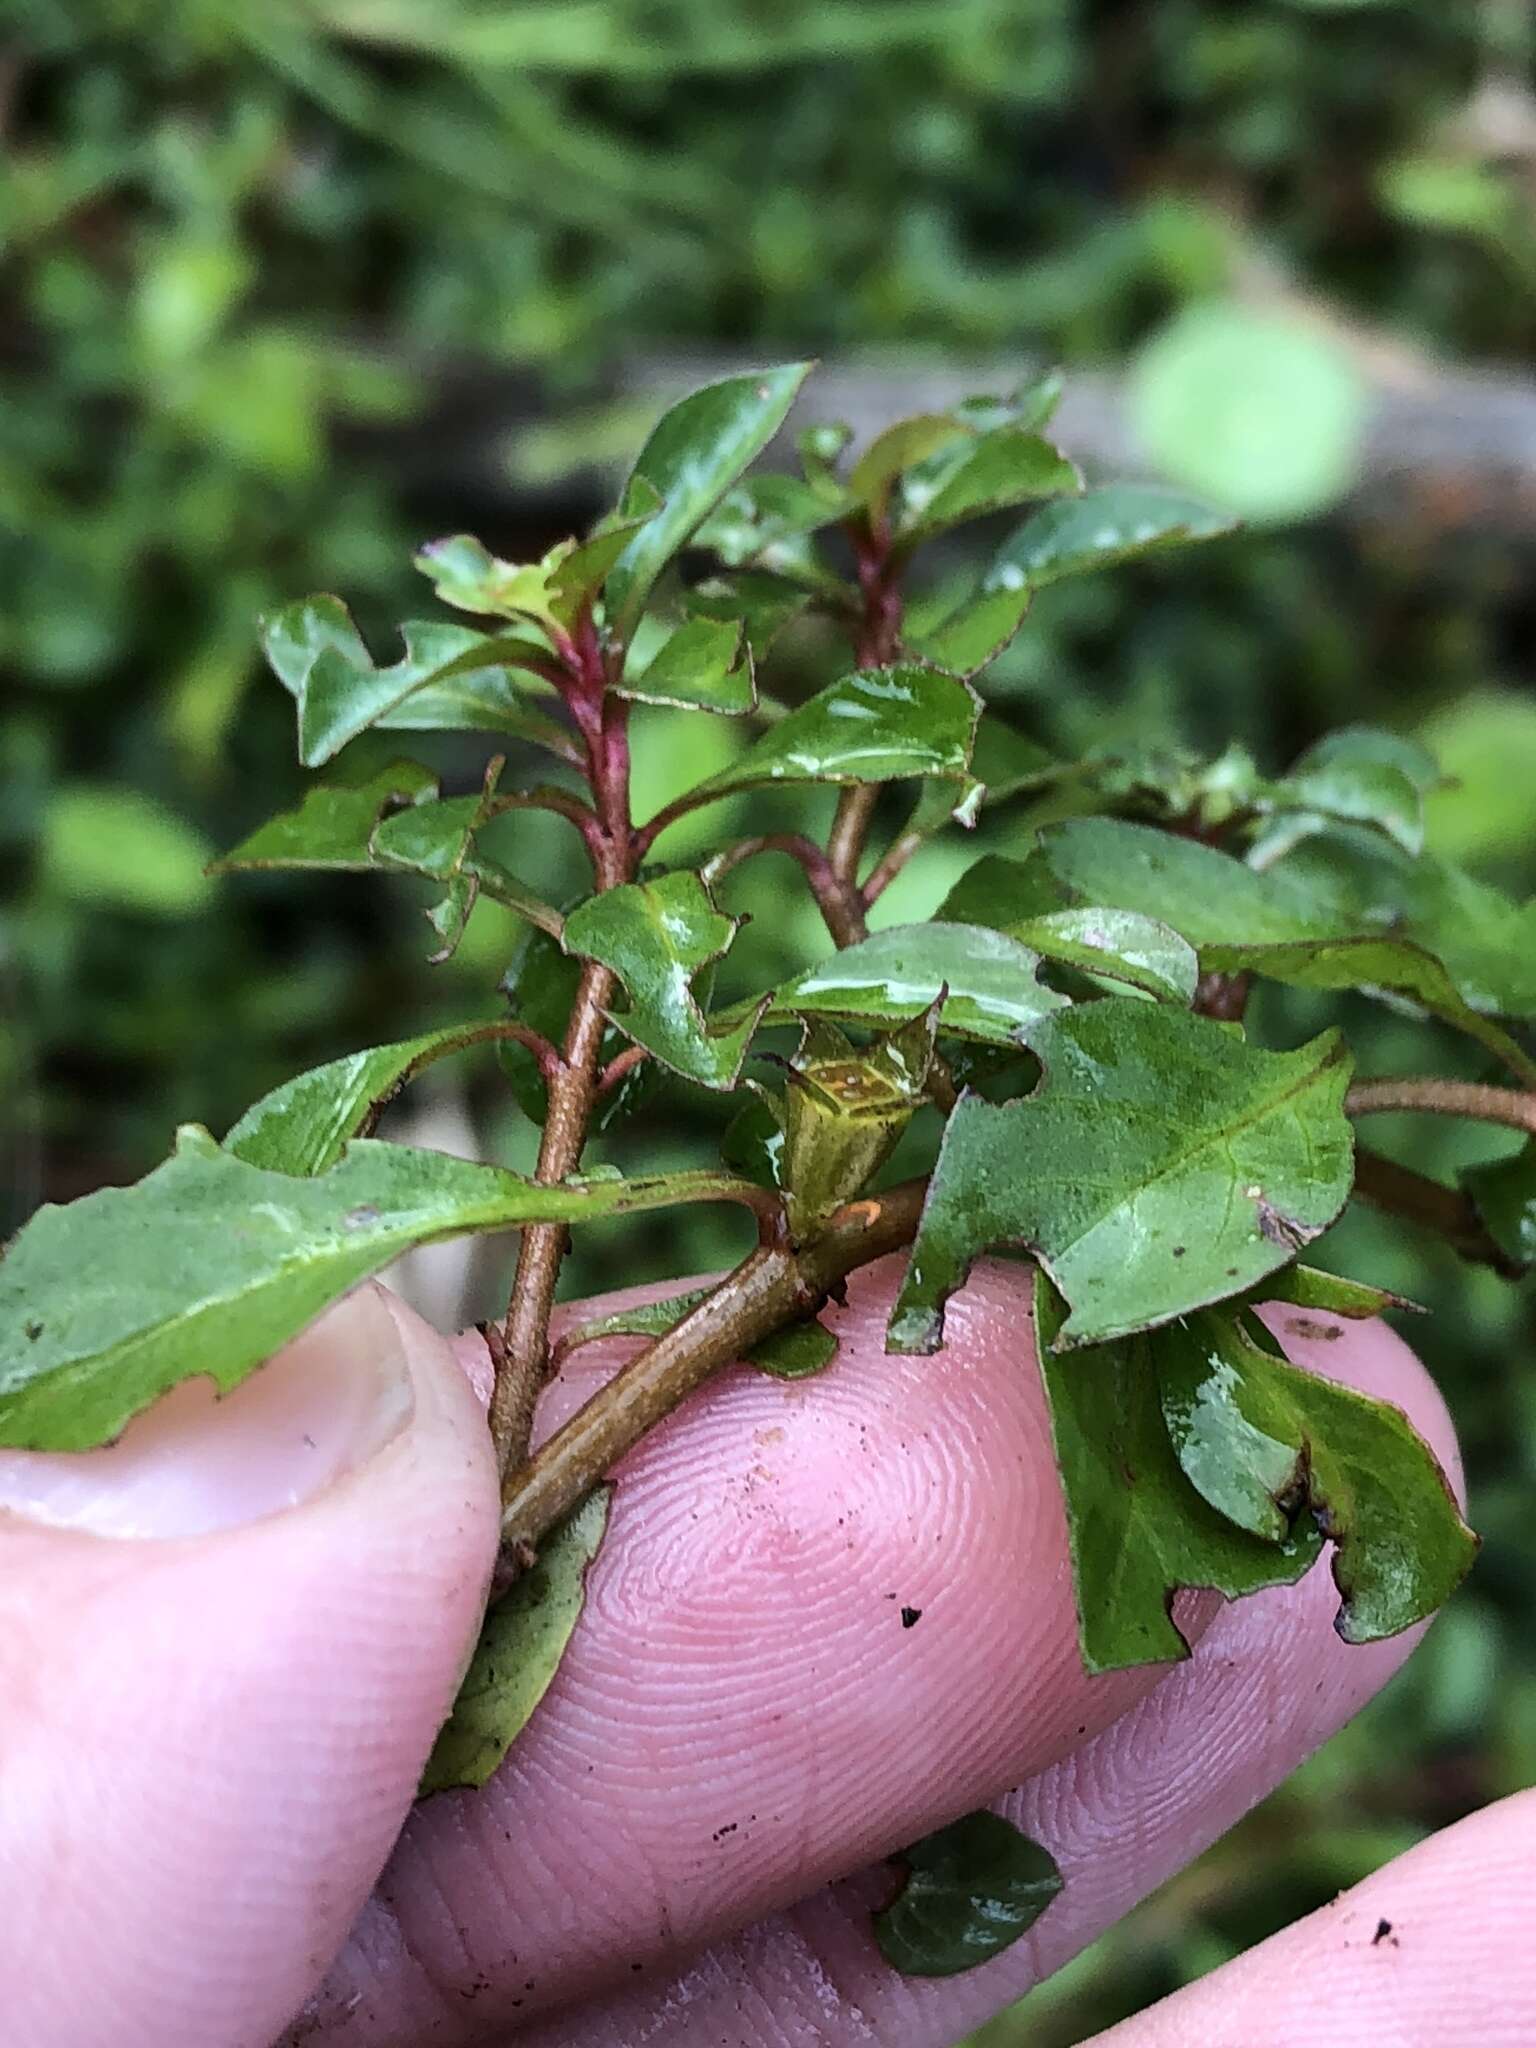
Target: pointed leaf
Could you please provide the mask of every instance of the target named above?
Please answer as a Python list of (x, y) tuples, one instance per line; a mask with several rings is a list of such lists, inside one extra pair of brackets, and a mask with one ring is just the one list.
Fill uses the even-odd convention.
[(210, 864), (210, 873), (267, 868), (368, 870), (379, 865), (370, 847), (378, 820), (395, 808), (417, 805), (436, 795), (437, 778), (418, 763), (396, 760), (364, 782), (352, 785), (327, 784), (311, 787), (296, 810), (277, 815), (226, 854)]
[(1412, 856), (1422, 851), (1424, 835), (1424, 796), (1440, 779), (1434, 759), (1417, 743), (1386, 731), (1357, 726), (1332, 733), (1306, 751), (1280, 781), (1268, 787), (1265, 806), (1308, 810), (1378, 828)]
[(1030, 587), (1022, 584), (1016, 589), (1003, 588), (972, 593), (935, 625), (905, 635), (905, 644), (917, 657), (967, 679), (984, 669), (1016, 636), (1034, 595)]
[(1141, 485), (1119, 484), (1088, 490), (1079, 498), (1047, 505), (1031, 517), (1000, 548), (985, 579), (989, 588), (1014, 588), (1022, 582), (1036, 588), (1065, 577), (1110, 566), (1151, 553), (1233, 532), (1237, 522), (1227, 515), (1176, 492)]
[(669, 806), (669, 814), (701, 805), (738, 790), (773, 783), (858, 783), (926, 776), (965, 782), (981, 702), (966, 683), (939, 671), (911, 665), (854, 672), (828, 687), (776, 723), (737, 760)]
[(1038, 982), (1039, 955), (1004, 935), (973, 926), (933, 923), (891, 927), (841, 951), (775, 990), (765, 1020), (816, 1014), (874, 1025), (900, 1024), (921, 1015), (945, 989), (940, 1028), (959, 1036), (1000, 1044), (1017, 1044), (1028, 1028), (1067, 1004), (1067, 998)]
[(675, 871), (649, 882), (624, 885), (590, 897), (568, 915), (563, 936), (566, 950), (611, 968), (625, 986), (629, 1006), (608, 1011), (615, 1026), (679, 1073), (713, 1089), (733, 1087), (758, 1017), (756, 1008), (739, 1023), (712, 1023), (703, 1014), (693, 988), (695, 976), (727, 952), (740, 922), (717, 911), (697, 873)]
[(481, 1230), (503, 1230), (538, 1221), (567, 1223), (696, 1200), (732, 1198), (729, 1176), (689, 1174), (544, 1187), (503, 1170), (366, 1139), (353, 1140), (335, 1166), (313, 1177), (295, 1177), (249, 1165), (196, 1126), (187, 1126), (171, 1158), (133, 1188), (102, 1190), (66, 1206), (44, 1206), (20, 1232), (0, 1264), (0, 1444), (15, 1448), (80, 1450), (111, 1440), (133, 1415), (188, 1376), (207, 1375), (222, 1392), (236, 1385), (331, 1303), (413, 1245)]
[(730, 568), (755, 566), (771, 570), (777, 566), (775, 555), (780, 545), (836, 523), (858, 504), (852, 493), (840, 487), (816, 487), (788, 475), (768, 471), (745, 478), (728, 493), (695, 535), (696, 544), (710, 549)]
[(892, 1318), (888, 1348), (931, 1352), (943, 1338), (943, 1303), (989, 1244), (1028, 1245), (1072, 1306), (1065, 1341), (1086, 1344), (1148, 1327), (1240, 1292), (1287, 1262), (1336, 1218), (1350, 1190), (1353, 1163), (1351, 1131), (1341, 1107), (1352, 1064), (1340, 1034), (1330, 1032), (1289, 1054), (1260, 1051), (1222, 1025), (1161, 1004), (1112, 998), (1058, 1013), (1027, 1032), (1045, 1072), (1035, 1095), (998, 1106), (967, 1095), (949, 1119), (908, 1272)]
[(1391, 1309), (1423, 1314), (1420, 1305), (1391, 1291), (1298, 1263), (1267, 1279), (1256, 1292), (1266, 1302), (1283, 1303), (1348, 1319), (1372, 1319)]
[(555, 616), (568, 626), (573, 624), (584, 606), (596, 597), (608, 575), (649, 518), (660, 508), (661, 498), (654, 492), (648, 502), (643, 489), (637, 487), (634, 496), (636, 516), (627, 518), (613, 517), (601, 524), (589, 538), (574, 545), (551, 570), (548, 587)]
[(603, 594), (610, 627), (623, 639), (630, 635), (659, 574), (781, 426), (811, 365), (798, 363), (720, 381), (691, 394), (661, 418), (642, 450), (620, 503), (622, 517), (642, 511), (654, 493), (663, 503), (632, 538), (607, 577)]
[(1536, 1140), (1512, 1155), (1498, 1161), (1465, 1169), (1461, 1175), (1462, 1185), (1471, 1196), (1488, 1231), (1509, 1259), (1521, 1270), (1536, 1265)]
[(930, 478), (920, 470), (908, 474), (898, 487), (895, 529), (900, 545), (909, 546), (970, 519), (1032, 500), (1081, 494), (1084, 485), (1080, 470), (1053, 445), (1037, 435), (1011, 426), (978, 435), (958, 463), (944, 465), (945, 475)]
[(476, 731), (513, 737), (541, 746), (567, 760), (579, 763), (583, 758), (580, 747), (567, 730), (529, 704), (505, 669), (478, 669), (414, 688), (403, 700), (372, 722), (377, 729), (397, 731)]
[(605, 1536), (611, 1488), (599, 1487), (553, 1530), (540, 1547), (537, 1562), (517, 1580), (507, 1595), (487, 1611), (480, 1638), (447, 1722), (440, 1731), (420, 1782), (418, 1798), (458, 1787), (480, 1787), (494, 1775), (549, 1687), (584, 1607), (586, 1576)]
[(1443, 1604), (1468, 1571), (1478, 1548), (1434, 1455), (1397, 1408), (1300, 1368), (1253, 1341), (1230, 1315), (1207, 1314), (1152, 1337), (1164, 1415), (1180, 1466), (1202, 1497), (1236, 1525), (1263, 1535), (1288, 1526), (1292, 1510), (1302, 1508), (1336, 1547), (1332, 1570), (1343, 1600), (1335, 1627), (1344, 1641), (1358, 1644), (1387, 1638), (1425, 1619)]
[(1316, 1529), (1304, 1523), (1279, 1543), (1266, 1542), (1233, 1526), (1199, 1495), (1177, 1463), (1162, 1416), (1149, 1336), (1138, 1335), (1065, 1353), (1056, 1350), (1065, 1306), (1042, 1278), (1035, 1285), (1036, 1346), (1050, 1406), (1054, 1442), (1066, 1503), (1083, 1661), (1089, 1674), (1186, 1657), (1188, 1650), (1171, 1617), (1170, 1602), (1182, 1587), (1212, 1588), (1231, 1598), (1299, 1579), (1317, 1559), (1321, 1545)]
[(895, 423), (876, 438), (855, 464), (848, 479), (849, 492), (866, 507), (871, 523), (877, 523), (884, 515), (891, 488), (902, 472), (948, 449), (974, 440), (974, 431), (952, 414), (921, 414)]
[(739, 621), (716, 621), (696, 616), (675, 629), (637, 676), (627, 672), (618, 694), (649, 703), (701, 709), (727, 715), (739, 715), (753, 710), (757, 702), (752, 660), (743, 648), (743, 631)]
[(473, 1022), (447, 1027), (409, 1039), (352, 1053), (305, 1071), (262, 1097), (243, 1114), (224, 1139), (224, 1148), (252, 1165), (292, 1175), (314, 1175), (335, 1164), (349, 1138), (370, 1134), (382, 1110), (422, 1068), (440, 1058), (497, 1035), (496, 1023)]
[(923, 1977), (945, 1977), (983, 1964), (1010, 1947), (1038, 1918), (1063, 1887), (1060, 1872), (1051, 1854), (1005, 1819), (987, 1810), (972, 1813), (920, 1840), (895, 1859), (906, 1867), (905, 1880), (894, 1901), (873, 1916), (875, 1939), (886, 1961), (904, 1974)]

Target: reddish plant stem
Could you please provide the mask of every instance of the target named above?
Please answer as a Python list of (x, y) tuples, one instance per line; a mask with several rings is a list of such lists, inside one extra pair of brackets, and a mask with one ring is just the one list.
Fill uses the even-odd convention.
[(1519, 1278), (1522, 1269), (1508, 1257), (1486, 1229), (1472, 1201), (1466, 1195), (1364, 1147), (1356, 1147), (1354, 1194), (1374, 1207), (1414, 1223), (1443, 1238), (1463, 1258), (1492, 1267), (1507, 1278)]
[(627, 1075), (643, 1064), (650, 1055), (648, 1049), (638, 1044), (631, 1044), (602, 1067), (597, 1077), (595, 1093), (600, 1099), (620, 1085)]
[[(628, 702), (609, 693), (606, 657), (589, 614), (561, 650), (569, 669), (563, 693), (586, 748), (595, 827), (587, 836), (596, 889), (603, 892), (630, 880), (636, 853), (629, 809)], [(503, 1478), (526, 1454), (536, 1402), (547, 1373), (549, 1321), (569, 1233), (564, 1225), (538, 1224), (523, 1229), (488, 1419)], [(558, 1061), (546, 1077), (547, 1108), (534, 1178), (546, 1184), (565, 1180), (580, 1164), (597, 1093), (606, 1008), (616, 984), (610, 970), (590, 962), (583, 965)]]
[(502, 1528), (507, 1580), (530, 1559), (540, 1538), (568, 1513), (633, 1445), (719, 1368), (738, 1359), (750, 1345), (795, 1318), (813, 1313), (846, 1274), (911, 1240), (920, 1215), (927, 1183), (910, 1181), (877, 1197), (845, 1205), (811, 1245), (764, 1245), (750, 1255), (707, 1298), (610, 1380), (517, 1471), (505, 1494)]
[(1349, 1116), (1402, 1112), (1424, 1112), (1494, 1123), (1536, 1136), (1536, 1094), (1508, 1088), (1431, 1077), (1396, 1079), (1388, 1078), (1355, 1082), (1346, 1095), (1344, 1109)]
[(834, 944), (843, 948), (865, 935), (858, 891), (835, 872), (827, 853), (806, 835), (786, 832), (759, 835), (736, 842), (706, 863), (701, 873), (710, 885), (750, 858), (764, 852), (780, 852), (799, 862)]
[[(903, 612), (902, 598), (884, 519), (867, 531), (856, 529), (851, 533), (856, 552), (858, 580), (863, 600), (863, 615), (855, 647), (855, 658), (861, 668), (879, 667), (894, 661), (899, 651)], [(866, 900), (858, 888), (858, 871), (879, 797), (878, 784), (857, 784), (841, 791), (827, 843), (827, 859), (834, 877), (859, 894), (855, 938), (867, 936), (864, 914)]]

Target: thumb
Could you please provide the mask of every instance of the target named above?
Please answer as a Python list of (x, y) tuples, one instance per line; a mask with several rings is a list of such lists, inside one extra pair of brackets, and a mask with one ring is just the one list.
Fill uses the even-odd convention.
[(7, 1879), (0, 1929), (0, 2000), (9, 2048), (265, 2048), (324, 1971), (382, 1867), (474, 1640), (497, 1534), (497, 1487), (487, 1431), (450, 1345), (379, 1287), (368, 1287), (339, 1305), (232, 1395), (215, 1404), (206, 1381), (179, 1387), (107, 1449), (74, 1456), (0, 1452), (0, 1863)]

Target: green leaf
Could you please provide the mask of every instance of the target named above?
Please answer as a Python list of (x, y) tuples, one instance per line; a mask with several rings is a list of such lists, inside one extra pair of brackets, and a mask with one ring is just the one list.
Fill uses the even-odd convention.
[(354, 737), (402, 705), (415, 691), (470, 677), (485, 691), (503, 685), (521, 661), (538, 652), (532, 643), (520, 637), (488, 635), (469, 627), (446, 621), (411, 621), (400, 627), (405, 656), (386, 669), (376, 667), (345, 606), (337, 598), (321, 596), (298, 601), (261, 620), (261, 637), (270, 665), (298, 702), (300, 760), (309, 768), (323, 765)]
[(1050, 1406), (1054, 1442), (1066, 1503), (1083, 1661), (1090, 1674), (1185, 1657), (1189, 1652), (1171, 1617), (1170, 1602), (1180, 1588), (1212, 1588), (1231, 1598), (1298, 1580), (1320, 1555), (1321, 1539), (1309, 1523), (1293, 1529), (1281, 1543), (1268, 1543), (1233, 1526), (1201, 1497), (1178, 1465), (1162, 1415), (1149, 1334), (1063, 1353), (1055, 1349), (1065, 1313), (1060, 1299), (1042, 1278), (1035, 1287), (1037, 1350)]
[[(517, 1018), (554, 1045), (561, 1043), (567, 1030), (583, 964), (567, 953), (552, 936), (536, 928), (526, 932), (502, 982), (503, 992), (511, 998)], [(547, 1115), (547, 1089), (536, 1059), (528, 1048), (510, 1038), (497, 1046), (497, 1059), (521, 1111), (541, 1128)], [(594, 1109), (590, 1126), (593, 1136), (602, 1134), (629, 1116), (654, 1089), (658, 1072), (654, 1062), (642, 1062), (602, 1095)], [(610, 1024), (605, 1026), (599, 1057), (603, 1066), (628, 1046), (629, 1040)]]
[(542, 621), (552, 617), (548, 560), (537, 564), (514, 564), (492, 555), (475, 536), (460, 533), (429, 543), (418, 551), (413, 565), (433, 580), (435, 594), (446, 604), (475, 614), (533, 618)]
[(1032, 500), (1080, 494), (1084, 486), (1081, 472), (1059, 450), (1039, 436), (1009, 425), (975, 437), (958, 461), (945, 461), (940, 475), (918, 468), (905, 474), (898, 489), (895, 528), (897, 540), (904, 547), (929, 538), (967, 520)]
[(726, 953), (741, 922), (717, 911), (698, 874), (677, 870), (648, 882), (629, 884), (592, 896), (571, 912), (565, 922), (564, 941), (567, 951), (609, 967), (626, 987), (629, 1007), (607, 1011), (614, 1025), (675, 1071), (712, 1089), (732, 1088), (757, 1021), (760, 1004), (738, 1023), (707, 1020), (694, 993), (694, 977)]
[(838, 486), (817, 487), (785, 474), (770, 472), (746, 477), (729, 492), (694, 536), (697, 545), (711, 549), (728, 567), (776, 569), (781, 545), (835, 523), (858, 503), (852, 493)]
[(660, 573), (781, 426), (811, 365), (798, 363), (713, 383), (685, 398), (659, 421), (643, 448), (620, 502), (621, 517), (644, 511), (654, 493), (663, 503), (631, 539), (609, 574), (603, 591), (609, 626), (627, 640)]
[(875, 439), (856, 462), (848, 479), (849, 492), (867, 509), (872, 524), (883, 517), (891, 489), (900, 473), (956, 445), (973, 440), (973, 431), (952, 414), (921, 414), (895, 423)]
[(610, 516), (586, 540), (573, 544), (565, 554), (554, 552), (545, 560), (549, 568), (549, 590), (554, 614), (567, 626), (573, 625), (584, 607), (597, 596), (606, 578), (644, 524), (661, 506), (660, 494), (652, 493), (648, 502), (643, 488), (637, 486), (634, 495), (635, 517)]
[(906, 1867), (905, 1881), (893, 1902), (873, 1915), (876, 1942), (887, 1962), (909, 1976), (945, 1977), (983, 1964), (1010, 1947), (1038, 1918), (1063, 1887), (1059, 1870), (1050, 1853), (1000, 1816), (984, 1810), (969, 1814), (917, 1842), (894, 1859)]
[(939, 671), (913, 665), (856, 671), (829, 686), (781, 719), (729, 766), (686, 793), (668, 812), (693, 808), (739, 790), (777, 783), (867, 783), (923, 776), (966, 782), (981, 702), (967, 683)]
[(964, 599), (939, 622), (918, 633), (910, 631), (904, 636), (907, 647), (922, 659), (959, 676), (970, 678), (988, 665), (1016, 636), (1032, 600), (1032, 590), (1025, 584), (1015, 589), (1005, 588), (976, 592)]
[(943, 1339), (943, 1304), (988, 1245), (1019, 1243), (1033, 1251), (1072, 1306), (1064, 1340), (1084, 1345), (1148, 1327), (1238, 1293), (1286, 1263), (1338, 1216), (1352, 1183), (1352, 1136), (1341, 1107), (1352, 1065), (1341, 1035), (1333, 1031), (1288, 1054), (1258, 1050), (1222, 1024), (1158, 1003), (1112, 997), (1048, 1017), (1027, 1033), (1045, 1071), (1035, 1095), (998, 1106), (965, 1096), (949, 1119), (909, 1267), (890, 1325), (888, 1349), (931, 1352)]
[(328, 1172), (298, 1178), (248, 1164), (196, 1126), (186, 1126), (170, 1159), (133, 1188), (101, 1190), (66, 1206), (45, 1205), (21, 1231), (0, 1263), (0, 1445), (78, 1451), (112, 1440), (133, 1415), (188, 1376), (207, 1375), (221, 1392), (237, 1384), (335, 1300), (415, 1244), (540, 1221), (568, 1223), (695, 1200), (729, 1199), (735, 1183), (720, 1174), (690, 1174), (546, 1187), (497, 1168), (365, 1139), (354, 1140)]
[(1460, 1178), (1491, 1236), (1511, 1261), (1522, 1269), (1536, 1265), (1536, 1142), (1528, 1142), (1519, 1152), (1494, 1162), (1466, 1168)]
[(637, 676), (627, 672), (618, 694), (649, 703), (701, 709), (727, 715), (738, 715), (754, 710), (757, 701), (752, 656), (743, 644), (743, 630), (739, 621), (718, 621), (696, 616), (675, 629)]
[(399, 703), (372, 722), (377, 729), (409, 731), (470, 731), (496, 733), (542, 746), (565, 759), (578, 763), (583, 758), (578, 744), (566, 729), (527, 703), (506, 669), (478, 669), (416, 687)]
[(686, 591), (683, 599), (684, 609), (692, 616), (741, 625), (754, 662), (761, 663), (781, 631), (810, 604), (810, 592), (776, 575), (743, 570), (731, 576), (710, 578)]
[(540, 1547), (537, 1561), (487, 1613), (480, 1637), (446, 1725), (440, 1731), (418, 1787), (419, 1798), (458, 1787), (479, 1787), (492, 1778), (549, 1687), (584, 1607), (586, 1574), (605, 1536), (611, 1489), (600, 1486), (552, 1531)]
[(249, 1164), (291, 1175), (316, 1175), (337, 1162), (348, 1139), (371, 1133), (382, 1110), (421, 1069), (435, 1060), (497, 1035), (495, 1023), (473, 1022), (441, 1028), (413, 1038), (348, 1054), (302, 1073), (263, 1096), (244, 1113), (223, 1139), (224, 1148)]
[(1356, 726), (1332, 733), (1306, 751), (1283, 779), (1267, 788), (1264, 806), (1308, 810), (1378, 828), (1412, 856), (1422, 852), (1424, 838), (1424, 795), (1440, 780), (1434, 759), (1417, 743), (1383, 731)]
[(1193, 1001), (1200, 972), (1198, 956), (1188, 942), (1164, 924), (1136, 912), (1092, 908), (1057, 911), (1008, 925), (1008, 935), (1048, 959), (1112, 981), (1139, 988), (1154, 998), (1189, 1006)]
[(1343, 1640), (1357, 1645), (1395, 1635), (1437, 1611), (1466, 1574), (1476, 1554), (1477, 1539), (1463, 1521), (1441, 1467), (1399, 1409), (1300, 1368), (1255, 1343), (1230, 1316), (1193, 1317), (1181, 1333), (1161, 1331), (1152, 1338), (1165, 1420), (1182, 1469), (1202, 1497), (1237, 1526), (1264, 1535), (1288, 1527), (1292, 1512), (1303, 1508), (1335, 1546), (1333, 1572), (1343, 1601), (1335, 1625)]
[[(834, 1360), (838, 1349), (838, 1339), (815, 1318), (792, 1323), (756, 1342), (743, 1354), (745, 1361), (774, 1377), (793, 1380), (815, 1376)], [(712, 1283), (652, 1302), (620, 1310), (579, 1327), (560, 1340), (559, 1351), (562, 1358), (588, 1343), (616, 1335), (660, 1335), (674, 1327), (684, 1316), (717, 1291)]]
[(1118, 484), (1088, 490), (1079, 497), (1047, 504), (1001, 545), (984, 579), (984, 591), (1035, 590), (1062, 578), (1113, 566), (1128, 560), (1233, 532), (1236, 522), (1229, 516), (1177, 492), (1144, 485)]
[(1068, 999), (1038, 982), (1039, 955), (1006, 936), (978, 927), (938, 922), (891, 927), (837, 953), (773, 991), (766, 1022), (793, 1016), (817, 1015), (876, 1025), (902, 1024), (923, 1013), (945, 989), (941, 1030), (985, 1042), (1017, 1045), (1027, 1028), (1066, 1005)]
[(448, 927), (438, 926), (444, 937), (456, 941), (479, 889), (556, 938), (563, 928), (560, 915), (534, 895), (499, 863), (478, 851), (474, 836), (494, 812), (494, 774), (482, 794), (427, 801), (383, 815), (373, 831), (371, 846), (379, 864), (401, 867), (450, 886)]
[(400, 807), (420, 804), (437, 794), (437, 778), (419, 763), (397, 759), (360, 784), (320, 784), (309, 789), (296, 810), (277, 815), (226, 854), (210, 864), (210, 872), (272, 868), (371, 870), (380, 864), (372, 850), (373, 832), (381, 817)]
[(1418, 1304), (1390, 1291), (1298, 1263), (1267, 1279), (1255, 1293), (1260, 1300), (1291, 1305), (1347, 1319), (1371, 1319), (1390, 1309), (1424, 1313)]

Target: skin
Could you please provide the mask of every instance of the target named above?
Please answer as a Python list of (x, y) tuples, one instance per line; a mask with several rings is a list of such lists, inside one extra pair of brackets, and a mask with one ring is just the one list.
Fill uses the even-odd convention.
[[(834, 1368), (811, 1386), (728, 1372), (626, 1461), (572, 1653), (492, 1785), (410, 1807), (416, 1777), (469, 1650), (494, 1547), (498, 1504), (474, 1346), (451, 1346), (378, 1288), (363, 1289), (224, 1404), (190, 1388), (142, 1419), (119, 1448), (79, 1460), (0, 1454), (0, 1999), (8, 2048), (486, 2048), (944, 2047), (1064, 1962), (1230, 1825), (1371, 1696), (1412, 1649), (1412, 1639), (1349, 1650), (1334, 1636), (1328, 1573), (1234, 1606), (1183, 1595), (1178, 1614), (1198, 1645), (1188, 1664), (1087, 1680), (1076, 1657), (1064, 1524), (1018, 1267), (987, 1265), (958, 1300), (941, 1360), (886, 1358), (879, 1345), (893, 1269), (855, 1276)], [(1536, 1953), (1529, 1942), (1536, 1794), (1507, 1801), (1427, 1842), (1327, 1909), (1102, 2039), (1102, 2048), (1274, 2048), (1322, 2033), (1334, 2044), (1498, 2048), (1536, 2030)], [(870, 1944), (867, 1910), (890, 1885), (877, 1859), (962, 1810), (991, 1801), (1053, 1848), (1067, 1887), (1029, 1936), (987, 1968), (944, 1982), (897, 1978)], [(1401, 1404), (1460, 1482), (1444, 1407), (1408, 1348), (1381, 1324), (1306, 1336), (1282, 1308), (1271, 1323), (1294, 1358)], [(546, 1430), (634, 1348), (620, 1339), (579, 1352), (542, 1403)]]

